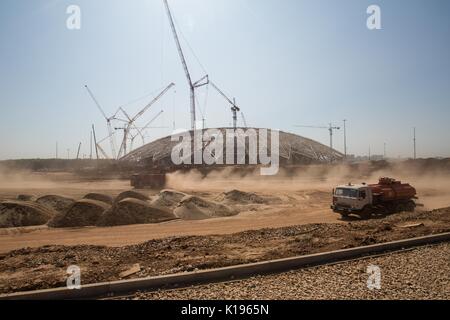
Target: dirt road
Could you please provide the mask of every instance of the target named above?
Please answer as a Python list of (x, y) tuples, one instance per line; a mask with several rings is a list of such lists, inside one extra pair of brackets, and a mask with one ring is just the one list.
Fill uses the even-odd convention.
[[(318, 181), (313, 179), (283, 182), (277, 181), (266, 183), (259, 181), (232, 179), (224, 180), (220, 178), (211, 183), (186, 183), (187, 179), (178, 179), (170, 186), (189, 193), (212, 199), (222, 192), (235, 187), (247, 191), (255, 191), (282, 198), (282, 204), (269, 204), (248, 210), (244, 209), (238, 216), (197, 221), (174, 221), (160, 224), (123, 226), (108, 228), (49, 229), (45, 226), (7, 229), (0, 229), (0, 249), (2, 253), (21, 248), (49, 245), (78, 245), (82, 244), (114, 246), (123, 246), (141, 243), (149, 240), (175, 236), (229, 234), (249, 230), (315, 223), (342, 223), (339, 216), (332, 213), (329, 207), (330, 199), (329, 182)], [(19, 194), (31, 194), (39, 196), (50, 194), (64, 195), (78, 199), (90, 192), (97, 192), (114, 195), (129, 189), (129, 182), (125, 180), (95, 180), (91, 181), (81, 180), (68, 174), (34, 174), (26, 177), (20, 176), (15, 179), (3, 180), (0, 184), (0, 199), (14, 199)], [(432, 209), (450, 206), (450, 195), (449, 188), (443, 188), (432, 180), (429, 184), (421, 183), (419, 193), (422, 202), (426, 204), (427, 209)], [(148, 194), (153, 195), (158, 192), (149, 190)]]
[(46, 245), (78, 245), (82, 244), (114, 246), (122, 246), (141, 243), (149, 240), (175, 236), (200, 235), (227, 234), (249, 230), (255, 230), (270, 227), (282, 227), (292, 225), (298, 225), (310, 223), (339, 222), (334, 214), (324, 208), (307, 212), (302, 212), (297, 209), (291, 209), (278, 212), (267, 211), (260, 214), (256, 212), (240, 214), (236, 217), (196, 221), (176, 221), (153, 225), (138, 225), (103, 228), (92, 227), (73, 229), (52, 229), (45, 227), (35, 227), (0, 230), (0, 252), (6, 252), (25, 247), (38, 247)]

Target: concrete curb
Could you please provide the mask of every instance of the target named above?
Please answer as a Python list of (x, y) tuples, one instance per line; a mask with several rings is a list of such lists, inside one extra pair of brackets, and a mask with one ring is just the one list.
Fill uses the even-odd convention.
[(441, 234), (396, 241), (328, 252), (248, 264), (180, 274), (168, 275), (139, 279), (100, 283), (85, 285), (79, 290), (71, 290), (63, 288), (14, 293), (0, 296), (0, 300), (49, 300), (82, 299), (105, 297), (115, 294), (129, 293), (138, 291), (179, 288), (197, 284), (201, 284), (247, 278), (255, 275), (285, 272), (303, 267), (332, 263), (359, 257), (370, 254), (385, 252), (450, 241), (450, 232)]

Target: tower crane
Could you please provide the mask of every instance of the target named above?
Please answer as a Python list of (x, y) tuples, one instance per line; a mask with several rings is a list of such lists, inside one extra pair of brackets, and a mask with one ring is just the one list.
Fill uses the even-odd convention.
[(231, 103), (231, 110), (233, 114), (233, 128), (236, 129), (237, 127), (237, 112), (241, 111), (240, 110), (240, 109), (236, 104), (235, 99), (232, 100), (226, 95), (211, 81), (209, 81), (209, 84), (221, 95), (227, 100), (230, 105)]
[[(142, 132), (144, 130), (151, 128), (150, 126), (156, 119), (160, 117), (160, 115), (164, 113), (164, 111), (162, 110), (154, 117), (143, 127), (139, 128), (135, 126), (131, 129), (135, 129), (137, 132), (134, 134), (133, 134), (129, 132), (130, 139), (130, 151), (134, 150), (133, 149), (134, 140), (140, 135), (141, 136), (143, 145), (145, 144), (145, 137)], [(115, 128), (115, 130), (126, 130), (126, 125), (125, 127)]]
[(334, 130), (340, 130), (340, 127), (334, 126), (330, 123), (329, 126), (311, 126), (299, 125), (295, 125), (295, 127), (308, 128), (312, 128), (325, 129), (329, 130), (330, 138), (330, 148), (333, 149), (333, 136)]
[(168, 2), (167, 0), (163, 0), (172, 31), (175, 42), (182, 65), (186, 76), (190, 91), (190, 104), (191, 122), (191, 126), (192, 130), (196, 130), (196, 108), (195, 93), (195, 89), (203, 86), (208, 84), (208, 77), (207, 75), (202, 78), (193, 84), (191, 75), (190, 75), (186, 60), (184, 56), (182, 48), (179, 39), (175, 26)]
[(107, 117), (106, 114), (96, 98), (93, 94), (92, 92), (86, 84), (85, 87), (90, 96), (101, 113), (107, 122), (108, 136), (110, 140), (111, 150), (112, 154), (112, 158), (116, 158), (116, 150), (111, 121), (115, 119), (116, 114), (111, 117)]
[(121, 107), (121, 110), (126, 116), (128, 120), (124, 128), (124, 134), (121, 146), (119, 150), (118, 158), (119, 158), (123, 155), (124, 157), (127, 153), (127, 146), (128, 136), (130, 131), (134, 126), (135, 128), (135, 123), (140, 117), (144, 115), (147, 110), (154, 104), (168, 91), (175, 85), (174, 83), (170, 83), (164, 90), (149, 103), (140, 111), (133, 117), (130, 117)]

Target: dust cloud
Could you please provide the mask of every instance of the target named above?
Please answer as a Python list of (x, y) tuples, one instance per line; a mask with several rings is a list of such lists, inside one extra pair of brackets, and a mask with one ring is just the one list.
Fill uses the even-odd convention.
[(21, 170), (23, 171), (0, 169), (0, 188), (11, 189), (16, 189), (31, 188), (35, 189), (44, 188), (52, 188), (57, 187), (57, 182), (51, 179), (43, 173), (36, 173), (36, 172)]
[(130, 188), (129, 180), (109, 179), (96, 179), (84, 178), (70, 172), (39, 172), (28, 170), (15, 170), (0, 168), (0, 199), (15, 199), (18, 194), (30, 194), (38, 196), (55, 194), (79, 198), (90, 192), (104, 192), (113, 195), (117, 194)]
[(197, 170), (193, 170), (186, 172), (177, 172), (169, 174), (167, 186), (173, 189), (188, 191), (222, 191), (236, 189), (252, 192), (263, 192), (267, 194), (282, 192), (292, 192), (306, 190), (329, 192), (337, 185), (350, 183), (377, 183), (380, 177), (392, 177), (405, 183), (409, 183), (417, 189), (419, 199), (418, 203), (424, 204), (425, 208), (429, 210), (445, 207), (450, 207), (450, 171), (448, 167), (404, 162), (392, 163), (377, 163), (346, 164), (332, 165), (314, 165), (292, 168), (282, 168), (277, 176), (261, 176), (258, 169), (237, 170), (231, 167), (227, 167), (220, 170), (213, 170), (205, 174)]

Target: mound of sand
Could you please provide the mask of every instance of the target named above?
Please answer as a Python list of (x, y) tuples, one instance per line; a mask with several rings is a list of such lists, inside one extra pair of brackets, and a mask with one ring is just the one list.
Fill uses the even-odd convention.
[(187, 196), (187, 194), (178, 191), (165, 189), (167, 190), (162, 190), (157, 197), (157, 198), (152, 201), (152, 205), (159, 207), (175, 208), (183, 198)]
[(148, 202), (132, 198), (127, 198), (115, 204), (112, 208), (105, 212), (97, 224), (100, 226), (116, 226), (121, 225), (142, 224), (157, 223), (172, 220), (177, 218), (170, 211), (155, 207)]
[(114, 201), (114, 199), (112, 196), (104, 194), (94, 193), (89, 193), (84, 196), (83, 199), (86, 199), (99, 201), (112, 205)]
[(241, 191), (236, 189), (229, 191), (223, 193), (216, 198), (217, 201), (223, 202), (231, 204), (257, 204), (280, 203), (281, 199), (271, 196), (261, 196), (254, 193)]
[(66, 212), (62, 212), (55, 216), (48, 224), (50, 227), (57, 228), (81, 227), (90, 226), (95, 226), (105, 211), (111, 208), (111, 206), (103, 202), (94, 200), (86, 199), (81, 199), (83, 200), (76, 201)]
[(17, 196), (17, 200), (22, 201), (36, 201), (36, 196), (27, 194), (20, 194)]
[(64, 212), (68, 210), (75, 202), (75, 200), (74, 199), (62, 196), (54, 195), (47, 195), (39, 198), (35, 201), (38, 203), (49, 208), (58, 212)]
[(217, 197), (218, 202), (219, 201), (223, 201), (233, 203), (237, 203), (241, 204), (246, 203), (257, 203), (261, 204), (265, 202), (264, 198), (254, 193), (250, 193), (238, 190), (234, 190), (228, 191), (223, 193)]
[(132, 198), (132, 199), (136, 199), (144, 201), (147, 201), (151, 199), (146, 195), (139, 192), (133, 191), (134, 190), (130, 190), (121, 193), (117, 196), (114, 202), (115, 203), (117, 203), (125, 199)]
[(189, 220), (197, 220), (213, 218), (218, 217), (225, 217), (237, 215), (238, 211), (231, 208), (225, 205), (215, 202), (209, 201), (199, 197), (193, 196), (185, 196), (180, 202), (174, 211), (175, 216), (182, 219)]
[(4, 201), (0, 203), (0, 228), (20, 227), (27, 226), (32, 226), (43, 225), (47, 223), (50, 219), (56, 215), (56, 212), (50, 209), (39, 204), (33, 202), (17, 201)]

